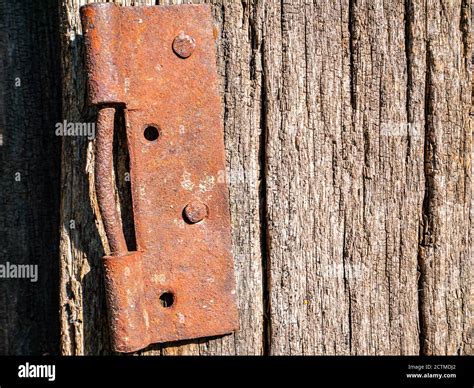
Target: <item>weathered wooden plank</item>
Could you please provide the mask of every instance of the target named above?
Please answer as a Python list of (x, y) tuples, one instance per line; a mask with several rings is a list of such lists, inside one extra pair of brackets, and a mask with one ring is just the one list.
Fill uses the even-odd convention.
[(330, 2), (306, 3), (286, 2), (274, 3), (266, 7), (264, 38), (264, 57), (266, 140), (266, 191), (267, 195), (270, 326), (270, 354), (347, 354), (350, 350), (349, 296), (344, 279), (344, 207), (342, 193), (345, 185), (351, 187), (349, 179), (354, 179), (344, 169), (343, 153), (348, 158), (359, 158), (363, 153), (350, 143), (344, 150), (343, 136), (350, 131), (349, 54), (348, 5)]
[(358, 285), (355, 295), (357, 302), (352, 321), (354, 325), (355, 353), (372, 354), (415, 354), (419, 353), (417, 271), (418, 234), (423, 195), (422, 185), (423, 143), (422, 124), (417, 117), (408, 120), (408, 76), (407, 39), (405, 32), (407, 27), (406, 6), (403, 1), (374, 5), (369, 2), (354, 6), (353, 16), (357, 21), (354, 27), (353, 62), (352, 77), (354, 84), (355, 114), (353, 118), (353, 127), (361, 130), (363, 135), (364, 161), (362, 187), (363, 224), (359, 232), (364, 234), (363, 248), (358, 252), (368, 273), (365, 281)]
[(58, 27), (57, 0), (49, 0), (41, 2), (0, 2), (0, 106), (0, 264), (37, 265), (37, 282), (32, 282), (28, 279), (0, 279), (0, 355), (26, 355), (54, 354), (58, 352), (58, 319), (57, 306), (58, 270), (57, 266), (58, 244), (60, 148), (60, 138), (55, 136), (55, 124), (60, 121), (60, 93), (59, 44), (56, 32)]
[(420, 290), (421, 345), (423, 354), (472, 354), (472, 323), (470, 314), (472, 307), (472, 227), (472, 135), (473, 123), (470, 115), (472, 86), (471, 81), (471, 67), (472, 45), (470, 17), (471, 13), (471, 1), (429, 1), (426, 13), (426, 44), (425, 53), (426, 65), (425, 146), (424, 150), (425, 192), (419, 262), (421, 271)]
[[(425, 354), (465, 353), (469, 287), (467, 267), (471, 226), (468, 215), (471, 201), (469, 168), (471, 144), (468, 108), (470, 76), (467, 66), (471, 53), (467, 38), (469, 3), (451, 2), (449, 6), (414, 1), (400, 2), (349, 1), (336, 3), (286, 2), (269, 6), (264, 41), (267, 148), (266, 182), (267, 192), (270, 311), (270, 352), (275, 354), (417, 354), (421, 351)], [(436, 52), (424, 57), (426, 37)], [(431, 14), (427, 32), (423, 26)], [(429, 242), (434, 234), (438, 245)], [(419, 279), (424, 292), (418, 293)], [(443, 195), (453, 202), (442, 201)]]
[[(224, 102), (225, 136), (230, 182), (233, 242), (241, 323), (241, 330), (237, 334), (217, 339), (193, 341), (177, 344), (169, 344), (165, 347), (155, 346), (139, 354), (261, 354), (263, 350), (262, 276), (260, 246), (258, 169), (259, 165), (259, 132), (254, 129), (260, 126), (260, 75), (258, 55), (258, 47), (254, 47), (258, 33), (252, 30), (253, 9), (231, 2), (225, 4), (216, 1), (213, 7), (217, 25), (221, 32), (219, 48), (219, 67), (222, 77), (222, 93)], [(101, 266), (103, 231), (94, 214), (96, 207), (93, 185), (93, 145), (82, 139), (64, 140), (63, 147), (63, 178), (61, 258), (61, 350), (63, 354), (101, 354), (111, 352), (108, 338)], [(94, 115), (84, 107), (84, 73), (82, 61), (82, 44), (78, 8), (86, 2), (75, 0), (66, 1), (61, 10), (63, 17), (63, 48), (64, 104), (63, 115), (70, 121), (94, 121)], [(122, 163), (119, 169), (119, 182), (123, 183), (122, 191), (127, 189), (121, 178), (125, 171)], [(75, 220), (75, 230), (68, 226), (71, 220)], [(134, 4), (151, 4), (150, 0)], [(223, 171), (218, 179), (226, 179)], [(120, 2), (129, 6), (131, 2)]]

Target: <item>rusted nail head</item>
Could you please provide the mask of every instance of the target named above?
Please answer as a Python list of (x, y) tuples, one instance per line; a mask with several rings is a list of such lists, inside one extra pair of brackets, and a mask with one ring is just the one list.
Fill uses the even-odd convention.
[(196, 45), (194, 38), (188, 35), (187, 35), (182, 31), (176, 36), (173, 42), (173, 50), (175, 54), (182, 58), (187, 58), (192, 55)]
[(188, 222), (192, 223), (196, 223), (201, 221), (208, 216), (208, 207), (203, 203), (199, 201), (192, 201), (185, 207), (184, 212), (184, 214)]

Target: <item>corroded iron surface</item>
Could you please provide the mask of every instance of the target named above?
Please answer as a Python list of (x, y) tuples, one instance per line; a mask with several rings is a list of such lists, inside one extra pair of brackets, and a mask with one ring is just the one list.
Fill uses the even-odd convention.
[[(100, 106), (96, 144), (96, 190), (101, 214), (112, 253), (104, 259), (108, 304), (113, 344), (116, 351), (128, 352), (144, 348), (149, 344), (225, 334), (238, 329), (238, 317), (235, 300), (236, 293), (231, 252), (229, 202), (225, 178), (225, 165), (220, 100), (218, 91), (214, 36), (210, 8), (205, 5), (194, 5), (139, 7), (119, 7), (111, 3), (85, 5), (81, 10), (85, 44), (90, 103)], [(137, 252), (128, 252), (116, 206), (112, 173), (113, 114), (118, 106), (124, 109), (130, 162), (133, 210), (137, 248)]]

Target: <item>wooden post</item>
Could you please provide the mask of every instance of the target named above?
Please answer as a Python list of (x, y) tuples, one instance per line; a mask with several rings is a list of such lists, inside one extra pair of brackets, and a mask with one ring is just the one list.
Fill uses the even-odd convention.
[[(343, 0), (334, 2), (211, 1), (220, 35), (218, 45), (227, 163), (229, 169), (234, 253), (242, 331), (223, 338), (154, 346), (141, 354), (469, 354), (469, 310), (471, 291), (469, 266), (472, 253), (472, 201), (471, 158), (472, 154), (470, 1), (464, 0), (437, 3), (415, 0), (388, 2)], [(104, 237), (97, 215), (93, 181), (93, 143), (83, 139), (63, 138), (60, 260), (61, 354), (110, 354), (101, 266)], [(94, 113), (84, 106), (85, 87), (81, 33), (78, 10), (83, 1), (67, 0), (61, 4), (63, 119), (74, 122), (95, 120)], [(127, 172), (123, 161), (119, 174)]]

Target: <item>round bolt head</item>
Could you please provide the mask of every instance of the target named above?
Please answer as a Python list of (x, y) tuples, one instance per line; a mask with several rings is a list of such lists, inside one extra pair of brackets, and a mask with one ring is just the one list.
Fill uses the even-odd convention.
[(187, 58), (191, 56), (196, 46), (194, 38), (188, 35), (186, 35), (182, 30), (175, 38), (172, 47), (175, 54), (182, 58)]
[(199, 201), (192, 201), (185, 207), (184, 212), (184, 213), (186, 220), (190, 223), (197, 223), (201, 221), (208, 216), (208, 207), (203, 203)]

